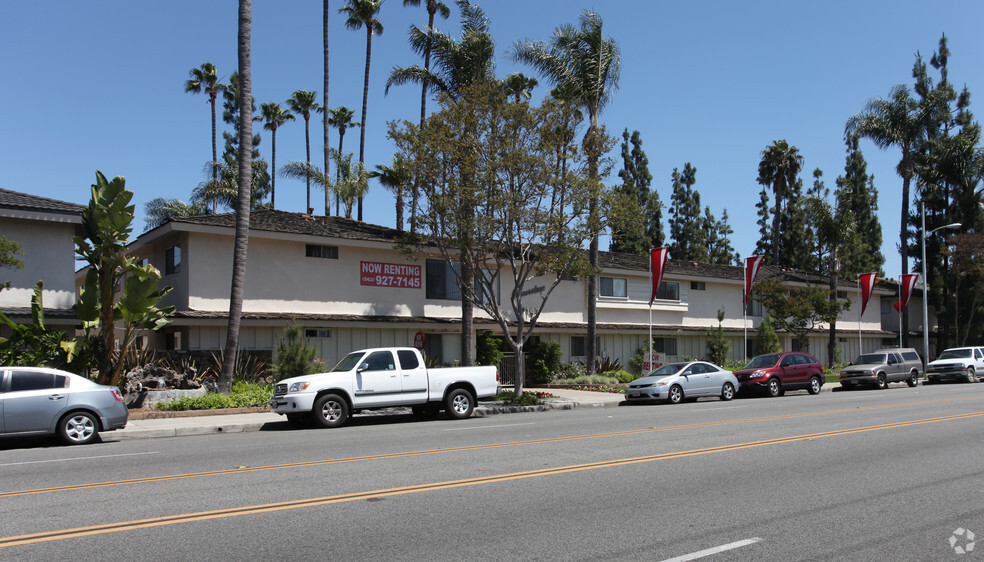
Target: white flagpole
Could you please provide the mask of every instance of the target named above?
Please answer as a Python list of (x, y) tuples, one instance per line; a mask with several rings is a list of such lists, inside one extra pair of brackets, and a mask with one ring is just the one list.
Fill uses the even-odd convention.
[(743, 267), (744, 273), (744, 284), (742, 288), (743, 314), (743, 325), (744, 343), (743, 352), (744, 362), (747, 363), (747, 302), (745, 292), (747, 286), (747, 264)]
[[(652, 320), (652, 297), (649, 306), (649, 337), (646, 345), (644, 348), (646, 351), (646, 357), (643, 362), (649, 362), (649, 374), (653, 371), (652, 358), (653, 327)], [(652, 255), (650, 252), (650, 287), (652, 287), (653, 281), (653, 272)]]

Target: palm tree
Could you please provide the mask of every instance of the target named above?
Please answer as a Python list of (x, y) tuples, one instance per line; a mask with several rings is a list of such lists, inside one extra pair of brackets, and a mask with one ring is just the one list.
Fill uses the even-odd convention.
[[(889, 99), (878, 99), (869, 101), (862, 112), (850, 118), (845, 127), (847, 133), (872, 140), (878, 147), (883, 149), (893, 146), (898, 146), (902, 153), (896, 172), (903, 178), (900, 230), (900, 254), (903, 275), (908, 273), (908, 260), (907, 221), (909, 212), (910, 192), (910, 182), (915, 173), (915, 166), (913, 155), (915, 148), (925, 135), (925, 118), (920, 112), (918, 102), (912, 98), (907, 87), (903, 85), (896, 85), (890, 92)], [(908, 346), (908, 315), (902, 315), (904, 344)]]
[[(450, 10), (446, 4), (433, 0), (427, 0), (425, 5), (428, 16), (427, 34), (426, 44), (424, 50), (424, 70), (430, 71), (431, 43), (431, 35), (434, 30), (434, 22), (435, 16), (439, 14), (443, 19), (447, 20), (450, 15)], [(428, 90), (426, 79), (421, 82), (421, 105), (420, 124), (423, 125), (426, 117), (426, 102)], [(403, 0), (403, 6), (408, 6), (419, 7), (422, 0)], [(415, 26), (411, 26), (411, 32), (422, 33)]]
[(178, 199), (174, 198), (157, 197), (145, 203), (145, 226), (147, 230), (151, 230), (167, 222), (173, 217), (186, 216), (192, 216), (204, 214), (207, 210), (204, 204), (199, 202), (186, 203)]
[(505, 79), (501, 81), (504, 91), (509, 95), (513, 96), (517, 104), (524, 98), (530, 100), (532, 93), (532, 89), (538, 85), (538, 81), (534, 78), (525, 76), (523, 73), (516, 72), (509, 75)]
[[(312, 110), (316, 111), (321, 108), (316, 101), (317, 91), (296, 90), (286, 102), (292, 112), (303, 117), (305, 124), (305, 133), (306, 161), (310, 163), (309, 121)], [(306, 185), (307, 189), (307, 195), (305, 212), (308, 213), (312, 212), (310, 193), (310, 180), (308, 180)]]
[(236, 361), (243, 303), (250, 211), (250, 201), (252, 170), (252, 106), (250, 53), (251, 31), (251, 0), (239, 0), (238, 35), (239, 99), (238, 194), (230, 301), (226, 343), (218, 386), (220, 392), (228, 394), (231, 390), (234, 365)]
[(189, 71), (190, 78), (185, 83), (185, 93), (200, 93), (204, 91), (208, 97), (207, 101), (211, 107), (211, 122), (212, 162), (217, 162), (216, 127), (216, 102), (218, 94), (225, 89), (227, 85), (219, 83), (216, 67), (210, 62), (205, 62), (198, 68), (194, 68)]
[(376, 171), (369, 172), (368, 177), (378, 179), (380, 184), (394, 192), (397, 197), (396, 218), (397, 230), (402, 232), (404, 215), (403, 196), (404, 188), (411, 182), (412, 178), (405, 161), (401, 155), (395, 155), (390, 166), (382, 165), (375, 165)]
[(280, 104), (275, 102), (261, 104), (261, 115), (254, 119), (264, 121), (263, 129), (271, 130), (271, 208), (275, 208), (275, 189), (276, 167), (276, 133), (278, 128), (290, 120), (294, 120), (293, 114), (281, 108)]
[[(309, 162), (292, 161), (288, 163), (281, 168), (281, 176), (297, 179), (302, 179), (306, 181), (310, 184), (312, 182), (321, 187), (326, 193), (325, 200), (329, 202), (331, 193), (333, 188), (329, 177), (317, 166)], [(326, 203), (326, 210), (325, 215), (328, 216), (330, 209)]]
[(780, 236), (781, 232), (780, 223), (783, 216), (783, 202), (788, 196), (788, 191), (795, 183), (798, 175), (802, 168), (803, 158), (795, 146), (790, 146), (786, 139), (775, 141), (762, 152), (762, 158), (759, 165), (759, 173), (757, 181), (765, 187), (771, 186), (775, 199), (775, 210), (772, 230), (773, 242), (772, 259), (777, 266), (782, 263), (780, 251)]
[[(339, 12), (346, 15), (345, 27), (356, 31), (364, 27), (366, 31), (366, 60), (365, 67), (362, 112), (361, 121), (359, 162), (364, 166), (365, 160), (365, 125), (367, 117), (367, 109), (369, 85), (372, 39), (374, 34), (379, 35), (383, 34), (383, 27), (376, 17), (381, 7), (383, 0), (348, 0), (348, 5), (341, 8)], [(358, 220), (363, 221), (363, 203), (361, 195), (358, 200)]]
[(352, 153), (344, 154), (332, 151), (336, 167), (340, 172), (340, 178), (334, 186), (338, 199), (344, 202), (345, 208), (345, 218), (351, 219), (354, 204), (356, 200), (364, 196), (368, 189), (369, 172), (363, 167), (361, 162), (352, 163)]
[[(600, 186), (598, 164), (602, 151), (604, 135), (598, 124), (599, 115), (618, 86), (620, 71), (620, 55), (617, 43), (611, 37), (605, 38), (602, 32), (602, 18), (596, 12), (585, 10), (580, 17), (578, 27), (566, 24), (556, 28), (549, 44), (527, 40), (515, 43), (513, 57), (515, 61), (527, 63), (549, 80), (563, 99), (569, 100), (584, 108), (589, 116), (589, 124), (583, 142), (588, 164), (588, 178)], [(592, 374), (595, 370), (597, 298), (598, 276), (594, 274), (588, 278), (587, 344), (587, 371)], [(589, 260), (593, 270), (598, 271), (599, 222), (599, 197), (593, 196), (589, 208), (589, 217), (594, 229), (589, 246)]]
[[(323, 98), (321, 106), (317, 111), (322, 112), (329, 107), (329, 35), (329, 0), (323, 0), (323, 64), (324, 68), (323, 75)], [(323, 123), (323, 142), (324, 164), (324, 174), (329, 175), (330, 145), (330, 138), (329, 131), (330, 125), (327, 119), (322, 119)], [(325, 216), (330, 215), (330, 209), (329, 192), (326, 188), (325, 193)], [(313, 212), (309, 200), (308, 205), (307, 212)]]
[[(340, 107), (328, 110), (329, 116), (324, 121), (329, 125), (338, 129), (339, 135), (338, 153), (343, 154), (343, 145), (344, 135), (348, 127), (360, 127), (361, 123), (352, 121), (355, 112), (345, 106)], [(328, 192), (326, 189), (325, 210), (326, 215), (330, 215), (330, 204)], [(339, 199), (336, 197), (336, 215), (339, 215)], [(341, 171), (336, 169), (336, 182), (340, 180), (340, 175)], [(328, 151), (329, 156), (331, 151)]]

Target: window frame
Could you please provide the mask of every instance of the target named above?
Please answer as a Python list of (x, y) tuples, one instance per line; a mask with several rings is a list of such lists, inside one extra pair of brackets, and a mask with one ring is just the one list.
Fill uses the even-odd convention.
[[(615, 299), (628, 299), (628, 278), (619, 277), (601, 276), (599, 279), (598, 292), (599, 290), (599, 297)], [(610, 288), (610, 294), (606, 294), (605, 290), (606, 282), (607, 282)], [(617, 294), (616, 288), (621, 284), (622, 294)]]

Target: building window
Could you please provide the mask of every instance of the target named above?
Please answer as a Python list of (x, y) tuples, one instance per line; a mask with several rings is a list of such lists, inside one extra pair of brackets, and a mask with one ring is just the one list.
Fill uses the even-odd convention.
[(746, 313), (747, 316), (756, 317), (761, 317), (763, 314), (762, 303), (753, 298), (749, 302), (747, 306)]
[(848, 297), (846, 292), (844, 291), (837, 291), (836, 294), (836, 298), (842, 300), (846, 300)]
[(600, 282), (601, 291), (600, 293), (602, 297), (606, 297), (627, 298), (627, 279), (621, 278), (601, 277)]
[(443, 360), (443, 345), (442, 334), (434, 334), (424, 333), (424, 346), (422, 352), (425, 362), (429, 365), (439, 365)]
[(460, 270), (459, 264), (451, 264), (442, 260), (426, 260), (426, 298), (431, 299), (461, 300), (461, 292), (457, 284), (457, 277)]
[(653, 352), (662, 353), (668, 356), (673, 356), (677, 355), (677, 342), (676, 338), (669, 338), (653, 337)]
[(697, 281), (691, 281), (690, 285), (690, 289), (696, 291), (706, 291), (706, 286), (705, 282)]
[(338, 259), (338, 246), (332, 246), (308, 244), (305, 246), (306, 257), (311, 257), (329, 259)]
[(330, 329), (305, 329), (305, 337), (311, 339), (327, 339), (331, 338), (331, 333)]
[(791, 345), (792, 351), (796, 352), (803, 351), (804, 347), (802, 341), (797, 338), (792, 338)]
[(660, 300), (680, 301), (679, 290), (679, 283), (671, 282), (662, 282), (659, 287), (656, 293), (655, 299)]
[[(573, 357), (587, 357), (586, 348), (586, 336), (571, 336), (571, 350), (570, 355)], [(600, 349), (600, 338), (596, 337), (596, 351)]]
[(165, 274), (168, 275), (180, 272), (180, 267), (182, 259), (181, 247), (177, 245), (167, 248), (165, 259)]
[(181, 350), (181, 336), (180, 332), (170, 332), (164, 335), (165, 343), (165, 350), (172, 351)]

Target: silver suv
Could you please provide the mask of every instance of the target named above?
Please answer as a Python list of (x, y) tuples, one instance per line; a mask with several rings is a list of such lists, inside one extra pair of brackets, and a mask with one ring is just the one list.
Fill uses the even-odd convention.
[(861, 355), (840, 373), (840, 382), (843, 388), (851, 388), (861, 385), (875, 386), (880, 389), (887, 388), (888, 383), (905, 381), (909, 387), (916, 387), (922, 367), (921, 359), (916, 351), (911, 348), (893, 348), (879, 350)]

